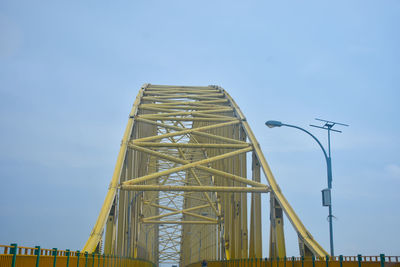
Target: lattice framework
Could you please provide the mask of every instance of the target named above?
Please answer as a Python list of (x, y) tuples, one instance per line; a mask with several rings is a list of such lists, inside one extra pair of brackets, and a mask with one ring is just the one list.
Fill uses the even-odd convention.
[[(285, 243), (283, 229), (283, 211), (298, 232), (301, 255), (327, 256), (326, 251), (317, 243), (306, 229), (283, 195), (273, 176), (257, 142), (245, 118), (239, 108), (227, 92), (218, 86), (198, 87), (148, 85), (142, 87), (133, 106), (122, 142), (113, 177), (99, 217), (83, 250), (91, 252), (98, 248), (104, 235), (104, 253), (143, 258), (160, 263), (179, 263), (183, 266), (204, 259), (222, 259), (256, 257), (262, 257), (261, 204), (260, 193), (270, 193), (270, 257), (285, 257)], [(246, 154), (252, 152), (252, 177), (247, 179), (247, 159)], [(251, 193), (250, 223), (247, 220), (247, 193)], [(268, 185), (260, 183), (261, 169), (267, 179)]]

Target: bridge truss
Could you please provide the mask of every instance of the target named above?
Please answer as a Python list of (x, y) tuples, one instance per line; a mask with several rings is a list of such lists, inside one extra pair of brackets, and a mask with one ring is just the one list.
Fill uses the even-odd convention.
[[(282, 193), (266, 161), (258, 143), (239, 107), (225, 90), (217, 86), (198, 87), (192, 86), (167, 86), (146, 84), (141, 88), (132, 108), (121, 145), (112, 179), (98, 219), (82, 251), (92, 252), (100, 249), (103, 242), (105, 254), (148, 259), (156, 263), (178, 263), (182, 266), (204, 259), (216, 260), (253, 257), (262, 258), (261, 193), (270, 193), (270, 231), (269, 256), (284, 258), (285, 254), (285, 244), (283, 222), (284, 212), (298, 234), (300, 254), (306, 256), (314, 255), (323, 257), (328, 254), (314, 239), (302, 223)], [(251, 158), (251, 177), (247, 177), (248, 162)], [(267, 185), (260, 182), (262, 171), (266, 179)], [(248, 210), (247, 201), (249, 192), (251, 196), (250, 210)]]

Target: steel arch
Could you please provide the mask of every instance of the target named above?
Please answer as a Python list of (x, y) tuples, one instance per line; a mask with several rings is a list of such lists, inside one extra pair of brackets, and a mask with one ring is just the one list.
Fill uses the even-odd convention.
[[(178, 262), (183, 266), (202, 259), (218, 260), (235, 258), (262, 257), (261, 204), (260, 193), (270, 193), (270, 257), (284, 257), (286, 253), (283, 226), (283, 211), (299, 235), (300, 254), (306, 256), (313, 255), (323, 257), (328, 254), (315, 240), (307, 230), (282, 193), (271, 171), (256, 139), (239, 107), (227, 92), (219, 86), (170, 86), (145, 84), (140, 90), (133, 105), (122, 141), (115, 168), (107, 194), (97, 220), (83, 250), (90, 252), (100, 249), (104, 238), (104, 252), (108, 254), (144, 258), (154, 262)], [(252, 177), (247, 179), (247, 153), (252, 152), (251, 162)], [(247, 193), (251, 193), (250, 223), (247, 220)], [(260, 182), (261, 169), (266, 177), (267, 185)]]

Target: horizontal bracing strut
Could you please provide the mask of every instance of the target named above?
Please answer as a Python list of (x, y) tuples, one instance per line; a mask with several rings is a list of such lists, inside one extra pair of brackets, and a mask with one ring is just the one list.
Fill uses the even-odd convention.
[(143, 224), (179, 224), (177, 225), (182, 224), (218, 224), (218, 222), (204, 221), (146, 221), (144, 222), (140, 222)]
[(144, 147), (167, 147), (188, 148), (225, 148), (230, 149), (245, 148), (251, 146), (251, 144), (227, 144), (207, 143), (165, 143), (145, 142), (138, 142), (134, 140), (135, 141), (131, 141), (131, 144)]
[(156, 185), (126, 185), (122, 184), (121, 189), (125, 190), (136, 191), (184, 191), (207, 192), (239, 192), (239, 193), (243, 192), (262, 193), (266, 193), (270, 192), (270, 188), (268, 186), (258, 187), (250, 187), (216, 186), (178, 186)]

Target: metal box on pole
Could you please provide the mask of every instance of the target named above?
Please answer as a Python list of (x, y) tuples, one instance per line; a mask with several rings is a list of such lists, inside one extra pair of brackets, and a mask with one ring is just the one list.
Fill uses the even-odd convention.
[(322, 205), (325, 206), (330, 206), (331, 204), (331, 190), (328, 188), (321, 190), (322, 194)]

